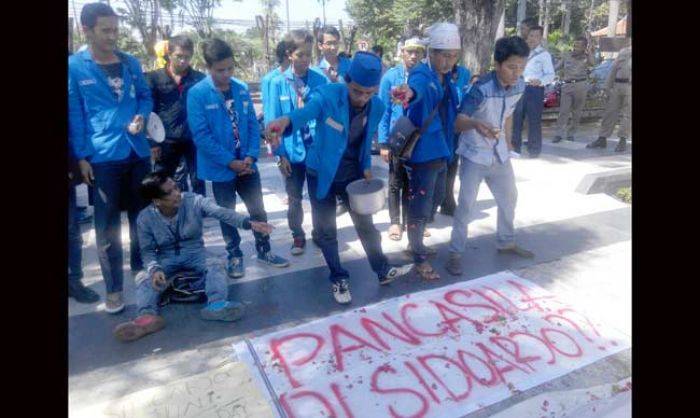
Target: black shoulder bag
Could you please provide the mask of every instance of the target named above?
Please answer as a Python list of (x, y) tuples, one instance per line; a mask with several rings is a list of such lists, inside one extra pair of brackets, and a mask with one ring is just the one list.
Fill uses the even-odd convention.
[(398, 158), (399, 160), (406, 161), (410, 159), (414, 149), (420, 137), (428, 127), (434, 118), (442, 102), (439, 103), (424, 122), (421, 128), (417, 128), (407, 116), (401, 116), (395, 123), (390, 132), (388, 143), (392, 156)]

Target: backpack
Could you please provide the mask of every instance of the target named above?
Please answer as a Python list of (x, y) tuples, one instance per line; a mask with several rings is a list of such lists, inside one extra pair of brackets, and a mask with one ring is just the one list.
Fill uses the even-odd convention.
[(197, 273), (190, 271), (183, 271), (174, 275), (171, 285), (161, 294), (159, 305), (162, 307), (170, 303), (183, 304), (197, 304), (206, 302), (207, 298), (205, 292), (205, 281), (206, 273)]

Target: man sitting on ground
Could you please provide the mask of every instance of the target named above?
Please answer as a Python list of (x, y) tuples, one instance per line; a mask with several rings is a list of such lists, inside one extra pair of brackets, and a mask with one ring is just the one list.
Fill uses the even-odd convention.
[(200, 312), (202, 319), (209, 320), (234, 321), (242, 317), (243, 307), (242, 303), (227, 300), (228, 292), (226, 275), (212, 275), (207, 273), (204, 242), (202, 236), (203, 217), (209, 216), (237, 228), (250, 229), (268, 235), (274, 227), (264, 222), (256, 222), (229, 209), (218, 206), (213, 199), (189, 192), (182, 193), (174, 180), (162, 172), (154, 172), (146, 176), (141, 184), (140, 192), (151, 204), (141, 211), (137, 219), (139, 241), (145, 269), (136, 276), (137, 316), (134, 320), (118, 325), (114, 331), (115, 338), (125, 342), (132, 341), (160, 330), (165, 326), (165, 320), (159, 313), (159, 298), (171, 283), (177, 273), (187, 272), (204, 278), (207, 304)]

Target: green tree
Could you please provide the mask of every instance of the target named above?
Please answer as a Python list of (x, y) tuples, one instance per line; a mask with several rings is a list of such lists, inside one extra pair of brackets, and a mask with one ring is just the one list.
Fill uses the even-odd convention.
[(123, 0), (124, 7), (117, 7), (116, 11), (125, 19), (126, 23), (139, 33), (147, 55), (151, 57), (155, 56), (154, 47), (158, 37), (161, 12), (160, 0)]
[(370, 38), (374, 44), (378, 44), (383, 47), (388, 57), (393, 57), (398, 41), (413, 36), (422, 36), (425, 29), (431, 24), (438, 21), (454, 21), (453, 0), (347, 0), (346, 9), (359, 28), (359, 34)]

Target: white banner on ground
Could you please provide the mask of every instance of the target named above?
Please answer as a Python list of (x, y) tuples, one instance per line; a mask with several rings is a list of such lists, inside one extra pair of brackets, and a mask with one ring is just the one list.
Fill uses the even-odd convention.
[(601, 324), (542, 288), (509, 272), (502, 272), (473, 280), (403, 296), (256, 338), (237, 345), (238, 357), (260, 373), (259, 386), (273, 394), (279, 415), (303, 418), (324, 417), (353, 418), (386, 416), (395, 417), (460, 417), (630, 347), (629, 336)]

